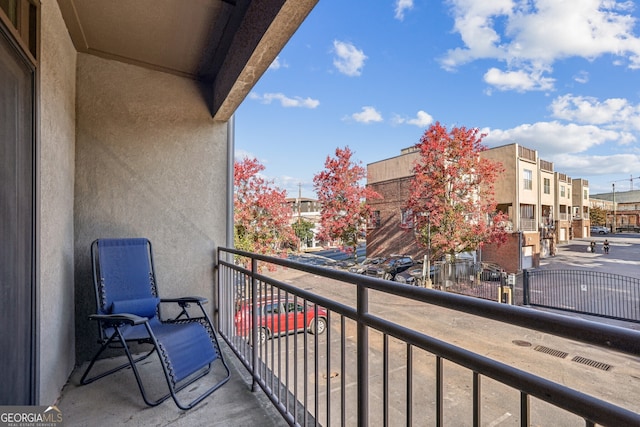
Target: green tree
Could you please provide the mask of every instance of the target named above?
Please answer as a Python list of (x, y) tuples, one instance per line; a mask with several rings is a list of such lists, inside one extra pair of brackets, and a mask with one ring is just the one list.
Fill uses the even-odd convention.
[(301, 243), (303, 243), (308, 246), (310, 245), (313, 239), (314, 235), (313, 230), (315, 224), (311, 222), (304, 219), (300, 219), (295, 222), (292, 225), (295, 234)]
[(592, 208), (591, 208), (589, 213), (590, 221), (592, 225), (597, 225), (602, 226), (606, 225), (606, 223), (607, 211), (599, 207), (594, 207)]

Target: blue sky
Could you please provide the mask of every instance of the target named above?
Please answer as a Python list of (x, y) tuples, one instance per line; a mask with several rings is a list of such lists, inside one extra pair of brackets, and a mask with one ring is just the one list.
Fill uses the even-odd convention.
[(333, 156), (336, 148), (349, 146), (362, 166), (399, 155), (401, 149), (416, 144), (428, 126), (437, 121), (448, 127), (461, 126), (480, 129), (488, 135), (482, 142), (489, 148), (515, 142), (538, 151), (541, 159), (554, 162), (555, 171), (589, 180), (591, 193), (611, 192), (613, 181), (618, 192), (640, 187), (640, 6), (631, 1), (595, 0), (449, 0), (321, 0), (236, 111), (236, 160), (246, 156), (257, 158), (265, 166), (264, 175), (295, 198), (300, 185), (303, 197), (315, 197), (312, 180), (323, 169), (326, 156)]

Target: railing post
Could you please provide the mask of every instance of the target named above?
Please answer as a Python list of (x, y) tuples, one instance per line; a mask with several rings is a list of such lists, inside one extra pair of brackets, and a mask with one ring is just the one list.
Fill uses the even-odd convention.
[(368, 418), (368, 380), (369, 376), (368, 367), (368, 327), (363, 323), (362, 316), (368, 313), (368, 289), (362, 285), (357, 285), (357, 312), (358, 316), (357, 321), (357, 344), (358, 350), (357, 354), (358, 398), (358, 425), (363, 426), (369, 425)]
[(523, 270), (523, 305), (527, 307), (530, 303), (530, 296), (529, 275), (529, 271), (530, 270), (527, 269)]
[(251, 260), (251, 302), (252, 306), (251, 315), (251, 329), (252, 365), (252, 392), (256, 392), (258, 389), (258, 380), (257, 382), (258, 375), (256, 372), (259, 365), (258, 345), (259, 341), (258, 315), (257, 292), (257, 284), (255, 276), (258, 265), (258, 260), (252, 257)]

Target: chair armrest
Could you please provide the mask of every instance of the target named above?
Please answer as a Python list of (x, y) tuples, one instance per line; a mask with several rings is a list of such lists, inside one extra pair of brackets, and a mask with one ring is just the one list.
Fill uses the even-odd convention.
[(117, 314), (102, 314), (104, 315), (94, 314), (89, 316), (89, 319), (115, 325), (123, 323), (133, 325), (138, 325), (143, 324), (149, 320), (145, 317), (141, 317), (136, 315), (123, 313)]
[(206, 298), (202, 297), (194, 296), (190, 296), (192, 297), (183, 297), (177, 298), (161, 299), (160, 302), (163, 303), (177, 303), (181, 305), (182, 306), (186, 304), (193, 303), (198, 303), (205, 304), (209, 302)]

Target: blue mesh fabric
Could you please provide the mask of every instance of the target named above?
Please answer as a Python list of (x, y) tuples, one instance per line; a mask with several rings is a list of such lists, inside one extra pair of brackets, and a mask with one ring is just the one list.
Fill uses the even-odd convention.
[(209, 334), (202, 324), (196, 322), (191, 323), (171, 324), (162, 324), (155, 327), (153, 329), (160, 346), (168, 360), (171, 369), (174, 382), (178, 382), (211, 363), (218, 357), (216, 350), (212, 344)]
[[(162, 323), (156, 315), (156, 308), (159, 303), (153, 276), (150, 245), (147, 239), (98, 239), (99, 279), (102, 308), (103, 313), (129, 313), (149, 318), (149, 324), (157, 340), (161, 356), (169, 367), (171, 377), (174, 383), (181, 381), (216, 360), (219, 356), (207, 329), (200, 322)], [(125, 325), (120, 328), (124, 340), (147, 340), (149, 336), (144, 325)], [(113, 332), (113, 328), (105, 328), (108, 335)]]
[(103, 287), (103, 310), (107, 313), (111, 311), (113, 302), (118, 301), (135, 300), (151, 298), (155, 298), (155, 287), (153, 281), (152, 268), (148, 241), (142, 237), (138, 239), (102, 239), (98, 240), (99, 260), (99, 279)]
[(111, 314), (117, 314), (126, 313), (149, 318), (155, 317), (158, 304), (159, 304), (160, 300), (159, 298), (141, 298), (141, 299), (118, 301), (114, 301), (111, 305)]

